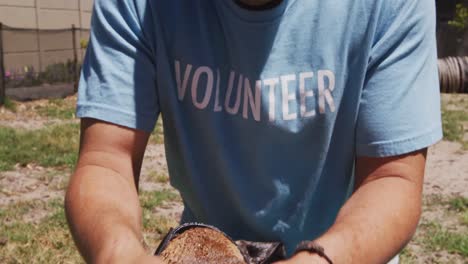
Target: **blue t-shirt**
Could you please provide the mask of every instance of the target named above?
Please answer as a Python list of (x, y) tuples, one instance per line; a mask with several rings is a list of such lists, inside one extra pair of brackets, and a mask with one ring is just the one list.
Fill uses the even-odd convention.
[(171, 184), (181, 192), (185, 206), (183, 221), (196, 221), (214, 225), (226, 232), (234, 238), (261, 241), (282, 240), (290, 251), (300, 240), (317, 238), (331, 226), (353, 187), (354, 160), (358, 156), (382, 157), (403, 154), (429, 146), (442, 138), (436, 57), (434, 0), (285, 0), (271, 10), (257, 11), (243, 9), (230, 0), (95, 0), (90, 41), (82, 71), (77, 112), (79, 117), (90, 117), (149, 132), (154, 128), (158, 115), (162, 113), (166, 150)]

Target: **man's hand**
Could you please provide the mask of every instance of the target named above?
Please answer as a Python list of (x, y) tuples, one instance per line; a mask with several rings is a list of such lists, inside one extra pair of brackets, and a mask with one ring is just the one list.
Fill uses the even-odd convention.
[(117, 247), (111, 252), (101, 252), (100, 256), (96, 259), (88, 262), (95, 263), (105, 263), (128, 264), (166, 264), (160, 257), (149, 255), (140, 244), (132, 244), (137, 247), (132, 248), (132, 246), (124, 247), (126, 241), (120, 241), (121, 247)]
[(141, 209), (139, 202), (137, 187), (142, 160), (149, 133), (134, 130), (91, 119), (82, 119), (82, 128), (79, 160), (74, 173), (71, 178), (67, 191), (65, 205), (67, 219), (74, 238), (80, 252), (88, 263), (132, 263), (138, 260), (144, 260), (148, 263), (158, 263), (157, 257), (147, 257), (141, 241)]
[(100, 259), (95, 262), (99, 263), (105, 263), (128, 264), (165, 264), (165, 263), (161, 258), (154, 256), (149, 255), (148, 253), (143, 250), (139, 250), (138, 252), (134, 252), (128, 251), (120, 252), (123, 254), (117, 254), (113, 256), (111, 256), (105, 259)]
[(291, 258), (287, 260), (274, 263), (275, 264), (329, 264), (326, 260), (319, 256), (315, 254), (311, 254), (306, 252), (301, 252)]
[[(145, 254), (145, 255), (140, 256), (134, 261), (128, 263), (143, 264), (166, 264), (159, 258), (154, 256), (150, 256)], [(124, 264), (124, 262), (121, 263)]]

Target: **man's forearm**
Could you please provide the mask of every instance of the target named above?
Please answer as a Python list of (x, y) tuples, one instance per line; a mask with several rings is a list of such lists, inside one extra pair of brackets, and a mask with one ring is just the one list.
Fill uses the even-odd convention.
[(87, 262), (94, 263), (107, 263), (120, 252), (124, 255), (130, 256), (129, 251), (138, 254), (144, 254), (144, 250), (140, 242), (140, 224), (141, 212), (137, 192), (129, 187), (129, 183), (115, 171), (96, 166), (86, 166), (77, 169), (71, 180), (66, 197), (66, 209), (68, 221), (77, 245)]
[[(414, 152), (398, 156), (382, 158), (358, 157), (356, 161), (356, 190), (339, 212), (335, 222), (328, 231), (315, 241), (324, 247), (326, 254), (336, 263), (359, 263), (382, 264), (387, 262), (402, 249), (414, 234), (421, 212), (422, 189), (427, 149), (423, 149)], [(323, 258), (307, 253), (301, 253), (285, 263), (327, 263)]]
[(420, 216), (421, 204), (421, 199), (419, 187), (413, 183), (399, 177), (387, 177), (370, 182), (359, 188), (341, 210), (334, 225), (322, 236), (316, 241), (324, 247), (327, 254), (337, 263), (385, 263), (398, 253), (409, 240), (415, 231)]

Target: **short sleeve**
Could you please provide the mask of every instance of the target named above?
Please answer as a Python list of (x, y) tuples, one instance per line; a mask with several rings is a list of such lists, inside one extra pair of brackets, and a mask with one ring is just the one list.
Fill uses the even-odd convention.
[(381, 15), (386, 17), (381, 19), (375, 34), (375, 40), (371, 49), (365, 82), (361, 96), (356, 131), (356, 154), (360, 156), (383, 157), (403, 154), (427, 147), (437, 142), (442, 136), (439, 83), (438, 77), (435, 29), (435, 2), (430, 0), (391, 0), (382, 2), (390, 8), (385, 8)]
[(149, 132), (153, 130), (159, 113), (159, 107), (156, 83), (154, 36), (150, 31), (145, 31), (151, 23), (150, 16), (146, 14), (146, 0), (95, 0), (91, 26), (90, 39), (82, 69), (78, 93), (77, 116), (97, 119), (123, 126)]

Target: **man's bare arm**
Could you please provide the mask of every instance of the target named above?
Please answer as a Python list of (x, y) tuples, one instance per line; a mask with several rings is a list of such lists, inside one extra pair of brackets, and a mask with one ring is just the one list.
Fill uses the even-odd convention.
[[(383, 158), (377, 158), (361, 157), (357, 159), (356, 168), (356, 191), (340, 211), (334, 224), (326, 233), (315, 241), (323, 246), (327, 255), (336, 263), (386, 263), (404, 247), (411, 238), (415, 231), (421, 214), (422, 189), (426, 156), (426, 149), (397, 157)], [(301, 253), (286, 263), (327, 263), (323, 258), (306, 253)]]
[(65, 205), (68, 222), (76, 243), (82, 255), (88, 263), (158, 263), (156, 258), (147, 256), (141, 242), (141, 209), (139, 202), (137, 188), (141, 165), (149, 134), (91, 119), (83, 119), (79, 160), (75, 172), (72, 177), (67, 191)]

